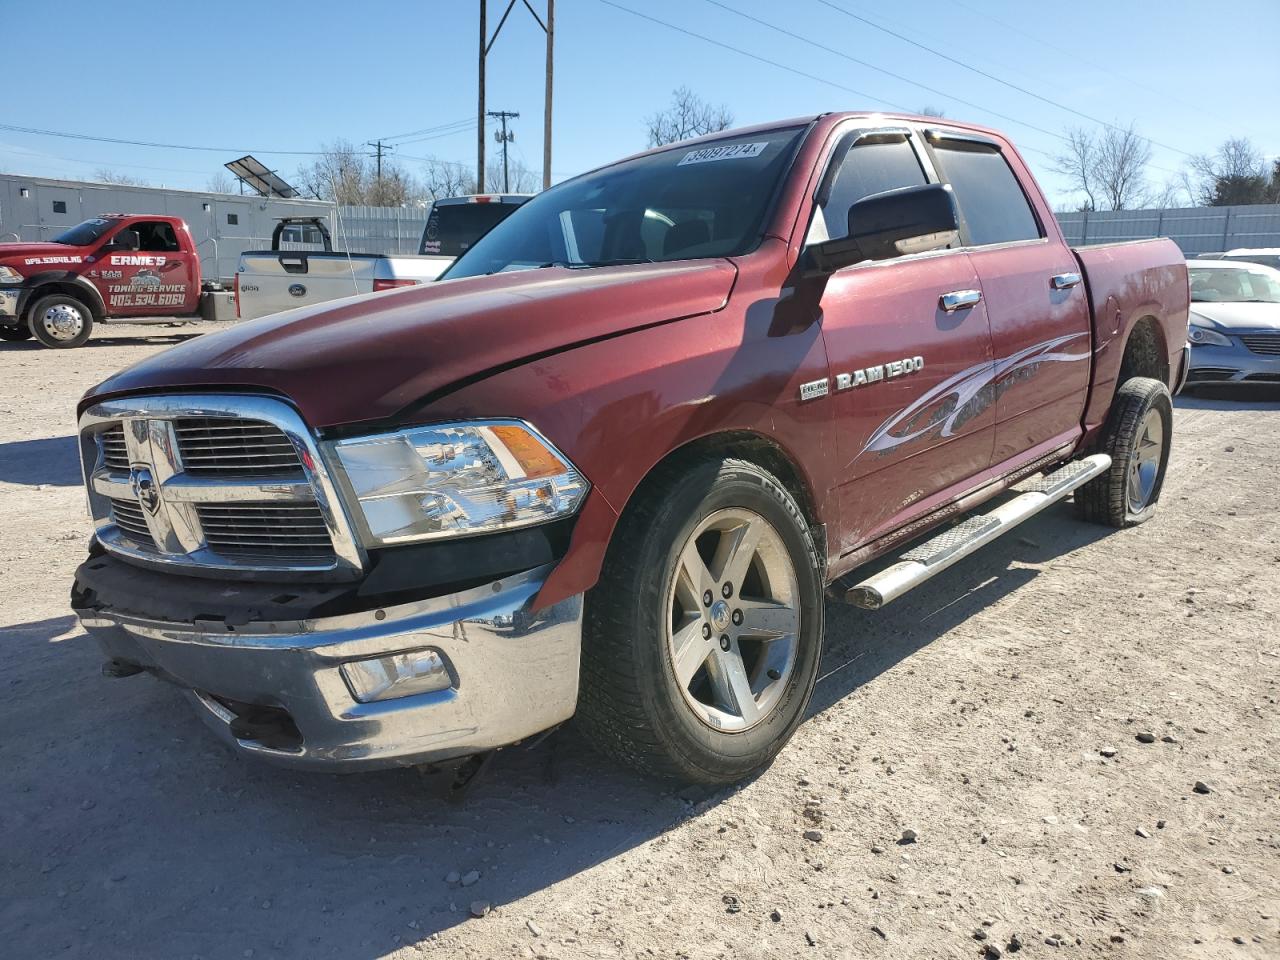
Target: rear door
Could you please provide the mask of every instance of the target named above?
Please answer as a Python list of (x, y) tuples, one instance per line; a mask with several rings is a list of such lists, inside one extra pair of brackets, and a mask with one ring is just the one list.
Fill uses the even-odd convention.
[[(988, 400), (992, 366), (990, 333), (974, 266), (962, 250), (942, 250), (853, 265), (828, 277), (821, 298), (821, 321), (831, 369), (830, 400), (835, 406), (838, 454), (843, 465), (840, 493), (842, 553), (874, 539), (905, 521), (930, 509), (944, 490), (986, 469), (992, 452), (994, 416)], [(845, 236), (850, 205), (865, 196), (929, 182), (928, 161), (917, 143), (918, 134), (905, 128), (855, 129), (840, 140), (822, 180), (808, 243)], [(942, 299), (951, 295), (958, 301), (947, 310)]]
[(992, 464), (1005, 464), (1049, 451), (1078, 437), (1089, 381), (1091, 365), (1090, 308), (1078, 264), (1060, 235), (1042, 198), (1029, 199), (1010, 161), (1024, 178), (1029, 177), (1019, 160), (996, 139), (931, 131), (929, 141), (942, 176), (952, 185), (961, 214), (963, 240), (979, 276), (990, 323), (995, 362), (995, 446)]
[[(92, 281), (97, 285), (110, 314), (115, 316), (146, 315), (171, 316), (192, 311), (199, 295), (195, 256), (180, 243), (173, 225), (165, 220), (131, 220), (123, 223), (108, 240), (109, 248), (100, 258)], [(130, 232), (137, 241), (124, 237)]]

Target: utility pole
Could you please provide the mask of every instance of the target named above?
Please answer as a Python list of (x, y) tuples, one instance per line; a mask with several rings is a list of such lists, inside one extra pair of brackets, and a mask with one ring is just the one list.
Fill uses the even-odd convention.
[(489, 45), (487, 37), (487, 8), (488, 0), (479, 0), (479, 39), (477, 128), (478, 146), (476, 185), (477, 194), (485, 191), (485, 117), (486, 113), (485, 84), (486, 61)]
[(554, 0), (546, 0), (546, 21), (539, 17), (529, 0), (509, 0), (491, 39), (487, 35), (487, 0), (479, 0), (479, 33), (477, 135), (477, 191), (483, 193), (485, 182), (485, 143), (484, 128), (486, 116), (485, 91), (485, 73), (487, 56), (517, 2), (522, 2), (546, 35), (546, 65), (544, 111), (543, 179), (543, 188), (550, 186), (551, 170), (554, 20)]
[(514, 131), (508, 132), (507, 119), (517, 119), (521, 115), (517, 112), (503, 111), (488, 111), (487, 116), (500, 120), (502, 127), (501, 131), (495, 131), (495, 140), (502, 144), (503, 164), (504, 193), (510, 193), (508, 157), (508, 144), (514, 140)]
[(543, 179), (543, 190), (549, 188), (551, 183), (552, 151), (552, 113), (553, 91), (554, 0), (547, 0), (547, 14), (544, 29), (546, 37), (545, 89), (544, 112)]
[(390, 151), (393, 147), (389, 145), (385, 145), (381, 139), (375, 142), (367, 142), (368, 145), (376, 148), (376, 177), (379, 184), (382, 179), (382, 158), (384, 150)]

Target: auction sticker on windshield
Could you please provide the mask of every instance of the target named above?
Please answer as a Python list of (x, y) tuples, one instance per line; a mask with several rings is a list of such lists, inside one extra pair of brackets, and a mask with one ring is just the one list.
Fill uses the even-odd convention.
[(748, 158), (759, 156), (769, 144), (765, 142), (756, 142), (752, 143), (741, 143), (704, 148), (691, 151), (682, 157), (676, 166), (732, 159)]

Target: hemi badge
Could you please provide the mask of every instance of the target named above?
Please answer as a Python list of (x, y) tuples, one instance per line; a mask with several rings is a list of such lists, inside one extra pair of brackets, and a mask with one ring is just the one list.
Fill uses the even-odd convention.
[(829, 394), (829, 380), (826, 378), (823, 379), (800, 384), (800, 401), (805, 401), (825, 396)]

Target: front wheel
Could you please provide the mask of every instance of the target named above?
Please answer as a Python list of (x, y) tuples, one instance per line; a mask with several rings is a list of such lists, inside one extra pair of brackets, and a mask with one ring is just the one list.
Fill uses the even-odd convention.
[(88, 307), (78, 299), (64, 294), (55, 294), (41, 298), (33, 305), (28, 316), (29, 329), (40, 343), (50, 348), (71, 348), (83, 345), (89, 338), (93, 325), (93, 316)]
[(1076, 510), (1083, 519), (1120, 528), (1132, 526), (1145, 522), (1154, 514), (1162, 488), (1171, 447), (1173, 417), (1171, 396), (1165, 384), (1149, 377), (1129, 379), (1117, 392), (1104, 434), (1101, 450), (1111, 456), (1112, 464), (1108, 471), (1092, 480), (1075, 492)]
[(739, 780), (767, 765), (799, 726), (816, 681), (823, 628), (822, 563), (809, 527), (797, 503), (776, 478), (750, 462), (720, 457), (708, 457), (672, 465), (653, 478), (622, 518), (606, 558), (601, 580), (588, 596), (579, 723), (590, 738), (607, 753), (646, 772), (687, 782), (722, 784)]

